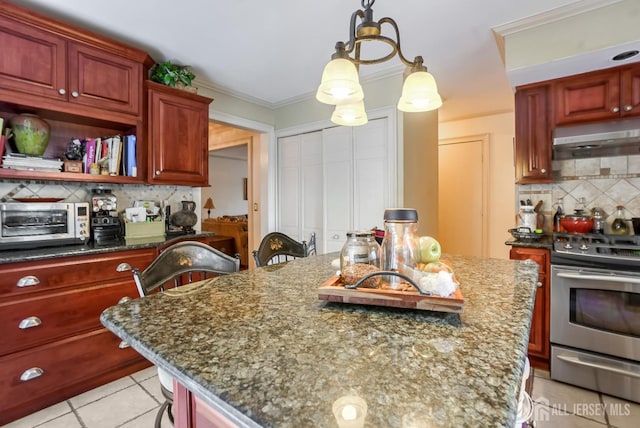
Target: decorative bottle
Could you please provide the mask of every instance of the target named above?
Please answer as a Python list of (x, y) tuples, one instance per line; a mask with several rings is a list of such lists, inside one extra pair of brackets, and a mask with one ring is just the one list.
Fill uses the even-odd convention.
[(557, 207), (553, 220), (553, 231), (556, 232), (562, 232), (564, 231), (562, 227), (561, 228), (561, 224), (560, 220), (564, 214), (563, 203), (563, 198), (558, 198), (557, 203)]
[(628, 229), (625, 218), (625, 207), (619, 204), (616, 208), (616, 212), (615, 217), (611, 225), (611, 234), (624, 235), (628, 233)]

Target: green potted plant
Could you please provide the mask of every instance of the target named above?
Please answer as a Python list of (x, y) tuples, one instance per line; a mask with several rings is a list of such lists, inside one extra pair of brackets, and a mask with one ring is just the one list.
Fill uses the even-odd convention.
[(196, 92), (196, 88), (192, 86), (192, 82), (195, 78), (195, 74), (189, 70), (189, 66), (178, 65), (174, 64), (170, 61), (166, 61), (161, 63), (158, 63), (152, 68), (150, 78), (153, 81), (169, 86)]

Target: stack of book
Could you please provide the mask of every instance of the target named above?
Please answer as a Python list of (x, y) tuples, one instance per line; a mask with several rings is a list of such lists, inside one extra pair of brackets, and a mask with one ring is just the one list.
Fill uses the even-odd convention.
[(60, 172), (63, 166), (63, 160), (56, 158), (47, 158), (39, 156), (35, 156), (16, 153), (12, 153), (3, 156), (2, 168), (21, 170), (41, 171), (46, 172)]

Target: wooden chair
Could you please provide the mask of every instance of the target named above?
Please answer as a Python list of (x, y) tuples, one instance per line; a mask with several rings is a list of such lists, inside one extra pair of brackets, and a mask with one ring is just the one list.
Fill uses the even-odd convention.
[(270, 232), (262, 240), (257, 250), (253, 250), (253, 256), (257, 267), (286, 262), (296, 258), (306, 257), (308, 254), (306, 241), (299, 242), (288, 236), (279, 232)]
[[(239, 271), (240, 261), (238, 257), (232, 257), (205, 244), (194, 241), (185, 241), (174, 244), (165, 250), (145, 269), (141, 272), (136, 268), (132, 269), (135, 283), (142, 298), (157, 290), (162, 290), (166, 287), (173, 287), (215, 276), (227, 274)], [(169, 418), (173, 424), (172, 406), (173, 402), (173, 377), (158, 366), (158, 376), (161, 386), (161, 391), (165, 399), (156, 416), (154, 427), (160, 428), (163, 413), (166, 408)]]

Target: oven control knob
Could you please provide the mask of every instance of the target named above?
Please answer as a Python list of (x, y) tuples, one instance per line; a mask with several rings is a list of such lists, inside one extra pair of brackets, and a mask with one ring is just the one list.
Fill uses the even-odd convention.
[(580, 250), (587, 250), (589, 249), (589, 245), (586, 244), (588, 243), (582, 242), (579, 247)]
[(566, 242), (563, 247), (565, 249), (569, 250), (573, 248), (573, 247), (570, 242)]

